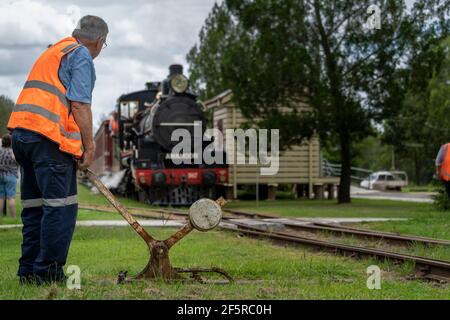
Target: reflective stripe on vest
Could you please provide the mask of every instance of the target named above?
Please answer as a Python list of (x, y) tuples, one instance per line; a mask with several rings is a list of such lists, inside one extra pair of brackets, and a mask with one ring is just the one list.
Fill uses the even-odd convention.
[(21, 105), (16, 105), (13, 109), (14, 112), (28, 112), (32, 113), (37, 114), (49, 120), (58, 124), (59, 124), (60, 120), (60, 116), (42, 107), (36, 105), (28, 104), (23, 104)]
[(75, 44), (73, 44), (69, 45), (63, 49), (62, 48), (61, 52), (66, 53), (70, 51), (71, 49), (75, 49), (74, 48), (79, 46), (79, 44), (77, 43)]
[(66, 89), (59, 79), (59, 68), (62, 60), (65, 55), (81, 46), (74, 38), (70, 37), (62, 40), (52, 46), (43, 53), (35, 63), (12, 112), (8, 125), (9, 129), (19, 128), (26, 129), (39, 133), (58, 144), (61, 151), (80, 157), (82, 153), (81, 133), (70, 109), (70, 103), (66, 96)]
[(23, 88), (25, 89), (32, 88), (39, 89), (53, 94), (57, 96), (63, 105), (67, 107), (69, 109), (70, 107), (69, 102), (65, 95), (57, 88), (47, 83), (40, 81), (36, 80), (32, 80), (26, 82)]
[(13, 111), (18, 112), (28, 112), (39, 115), (59, 125), (60, 129), (62, 135), (69, 139), (71, 139), (81, 141), (81, 134), (77, 132), (68, 132), (59, 124), (60, 122), (60, 116), (45, 109), (39, 106), (35, 105), (27, 104), (23, 104), (25, 105), (15, 105), (13, 109)]

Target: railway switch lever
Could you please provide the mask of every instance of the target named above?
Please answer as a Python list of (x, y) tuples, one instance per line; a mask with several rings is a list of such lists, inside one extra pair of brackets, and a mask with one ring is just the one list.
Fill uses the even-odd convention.
[(148, 247), (150, 255), (149, 261), (145, 268), (134, 277), (128, 277), (127, 272), (120, 272), (118, 278), (118, 284), (136, 280), (145, 279), (184, 280), (189, 280), (181, 274), (191, 274), (191, 279), (204, 283), (209, 282), (201, 277), (200, 274), (213, 273), (218, 274), (226, 279), (228, 283), (235, 281), (227, 272), (219, 268), (176, 268), (171, 265), (169, 257), (169, 250), (177, 243), (194, 229), (204, 232), (211, 230), (218, 226), (222, 217), (222, 212), (221, 207), (226, 203), (222, 197), (215, 201), (208, 199), (201, 199), (192, 204), (189, 210), (189, 218), (187, 224), (167, 239), (163, 240), (158, 240), (152, 237), (127, 210), (123, 205), (122, 206), (108, 189), (91, 170), (87, 169), (85, 173), (92, 184), (100, 191), (146, 243)]

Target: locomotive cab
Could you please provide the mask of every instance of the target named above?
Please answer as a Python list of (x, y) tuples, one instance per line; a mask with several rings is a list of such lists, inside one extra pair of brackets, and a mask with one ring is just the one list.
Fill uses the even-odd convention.
[(117, 101), (116, 110), (119, 132), (119, 145), (122, 150), (128, 148), (127, 144), (131, 143), (133, 136), (132, 129), (135, 124), (136, 118), (138, 115), (143, 113), (155, 100), (160, 87), (160, 82), (150, 82), (146, 84), (146, 90), (135, 92), (121, 96)]

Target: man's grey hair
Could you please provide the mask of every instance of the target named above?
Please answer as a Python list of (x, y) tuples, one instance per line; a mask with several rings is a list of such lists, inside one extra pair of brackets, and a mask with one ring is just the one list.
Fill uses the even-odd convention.
[(73, 38), (79, 38), (86, 39), (92, 41), (96, 41), (100, 39), (106, 39), (109, 31), (107, 23), (103, 19), (99, 17), (90, 15), (85, 15), (87, 16), (82, 17), (78, 23), (72, 34)]

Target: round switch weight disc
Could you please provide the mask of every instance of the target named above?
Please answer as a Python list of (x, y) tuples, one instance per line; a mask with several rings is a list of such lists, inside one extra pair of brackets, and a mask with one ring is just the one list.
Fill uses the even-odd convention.
[(222, 212), (220, 207), (215, 201), (208, 199), (200, 199), (193, 204), (190, 208), (189, 213), (190, 222), (194, 228), (200, 231), (206, 231), (214, 229), (220, 222), (222, 217)]

